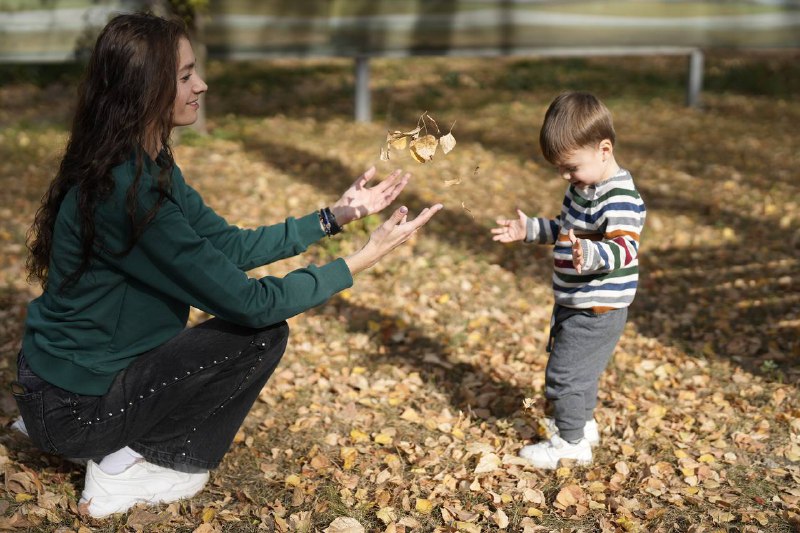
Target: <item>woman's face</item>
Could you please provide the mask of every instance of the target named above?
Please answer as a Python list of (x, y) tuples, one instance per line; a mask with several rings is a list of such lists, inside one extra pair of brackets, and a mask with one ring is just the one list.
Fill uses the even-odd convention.
[(172, 123), (173, 127), (191, 125), (197, 120), (200, 103), (199, 98), (202, 93), (206, 92), (208, 88), (206, 84), (198, 75), (195, 68), (195, 57), (190, 42), (185, 38), (181, 38), (179, 44), (179, 53), (176, 96), (173, 108), (173, 116)]

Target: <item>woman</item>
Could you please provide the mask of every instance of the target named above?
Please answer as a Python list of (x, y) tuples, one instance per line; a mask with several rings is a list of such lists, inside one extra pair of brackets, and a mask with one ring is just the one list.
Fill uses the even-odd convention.
[[(338, 233), (345, 224), (385, 208), (398, 196), (410, 177), (397, 171), (372, 189), (366, 186), (376, 171), (366, 171), (332, 207), (283, 223), (247, 231), (228, 224), (205, 205), (175, 165), (168, 141), (172, 127), (192, 124), (197, 119), (198, 97), (208, 89), (194, 68), (194, 54), (181, 24), (142, 13), (114, 17), (98, 37), (81, 89), (66, 153), (36, 216), (31, 233), (29, 273), (42, 282), (44, 294), (30, 303), (13, 391), (25, 426), (34, 443), (47, 452), (89, 460), (81, 504), (94, 518), (125, 511), (137, 503), (167, 502), (196, 495), (208, 480), (208, 470), (217, 467), (245, 417), (284, 352), (289, 332), (284, 320), (321, 303), (352, 284), (352, 276), (369, 267), (406, 240), (443, 206), (436, 204), (409, 221), (405, 206), (395, 211), (358, 252), (319, 267), (312, 265), (279, 278), (250, 279), (244, 271), (303, 252), (313, 241)], [(195, 328), (185, 329), (190, 305), (216, 316)]]

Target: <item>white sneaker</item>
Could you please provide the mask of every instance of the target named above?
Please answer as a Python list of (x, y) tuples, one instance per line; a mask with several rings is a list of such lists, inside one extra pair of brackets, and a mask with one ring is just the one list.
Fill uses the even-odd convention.
[(536, 444), (524, 446), (519, 452), (519, 456), (527, 460), (536, 468), (551, 469), (557, 469), (560, 459), (570, 459), (575, 460), (577, 464), (584, 465), (590, 464), (592, 460), (592, 451), (588, 440), (584, 438), (573, 444), (566, 441), (556, 434), (551, 437), (548, 441), (544, 441)]
[(95, 518), (103, 518), (111, 514), (125, 512), (138, 503), (152, 504), (165, 503), (191, 497), (200, 492), (210, 477), (208, 472), (196, 473), (186, 473), (159, 466), (143, 460), (136, 463), (122, 473), (111, 475), (103, 472), (95, 462), (90, 460), (87, 466), (84, 489), (79, 504), (87, 509), (89, 514)]
[(11, 424), (10, 428), (22, 434), (26, 437), (30, 437), (29, 436), (24, 420), (20, 417), (19, 417)]
[[(553, 418), (546, 417), (539, 419), (539, 430), (538, 432), (543, 438), (548, 439), (554, 435), (559, 435), (559, 431)], [(590, 445), (594, 447), (600, 444), (600, 435), (598, 426), (595, 420), (586, 421), (584, 428), (584, 438), (589, 441)]]

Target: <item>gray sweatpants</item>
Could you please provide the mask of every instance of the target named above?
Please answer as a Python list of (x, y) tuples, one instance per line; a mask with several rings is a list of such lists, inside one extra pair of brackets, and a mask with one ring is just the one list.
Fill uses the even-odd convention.
[(554, 311), (554, 323), (551, 330), (550, 351), (545, 377), (545, 396), (550, 402), (553, 410), (552, 414), (562, 439), (573, 441), (583, 438), (583, 428), (586, 422), (592, 419), (597, 400), (599, 378), (606, 367), (622, 333), (627, 319), (627, 307), (599, 314), (589, 310), (575, 309), (556, 305)]

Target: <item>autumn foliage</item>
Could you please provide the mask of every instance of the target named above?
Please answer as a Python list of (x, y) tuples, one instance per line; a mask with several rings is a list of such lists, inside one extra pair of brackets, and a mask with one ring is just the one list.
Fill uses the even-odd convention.
[[(667, 58), (614, 58), (573, 61), (524, 59), (427, 59), (375, 61), (373, 69), (375, 125), (352, 123), (352, 66), (346, 61), (209, 64), (208, 138), (184, 133), (173, 150), (183, 173), (209, 204), (232, 223), (250, 227), (308, 213), (335, 200), (358, 173), (375, 163), (383, 176), (400, 166), (415, 174), (401, 199), (413, 214), (435, 201), (447, 207), (396, 254), (359, 276), (353, 288), (292, 321), (289, 349), (205, 491), (189, 502), (136, 510), (104, 521), (92, 521), (77, 508), (84, 468), (33, 449), (26, 439), (8, 429), (0, 429), (0, 531), (323, 531), (328, 533), (437, 531), (792, 532), (800, 525), (800, 297), (800, 154), (796, 146), (800, 109), (800, 56), (778, 52), (758, 55), (708, 55), (703, 109), (683, 107), (683, 61)], [(516, 456), (520, 446), (542, 436), (545, 348), (552, 302), (548, 248), (491, 242), (493, 221), (519, 207), (532, 215), (557, 215), (565, 184), (538, 154), (537, 130), (549, 100), (564, 88), (597, 92), (615, 115), (618, 162), (632, 171), (649, 211), (641, 248), (641, 284), (624, 336), (602, 380), (597, 415), (602, 438), (591, 467), (564, 464), (554, 472), (535, 471)], [(40, 290), (24, 281), (24, 238), (40, 198), (62, 152), (75, 78), (59, 76), (24, 77), (17, 70), (0, 83), (0, 313), (0, 421), (8, 425), (18, 414), (7, 386), (13, 378), (26, 304)], [(375, 215), (312, 247), (306, 254), (251, 273), (279, 275), (312, 262), (323, 263), (357, 249), (383, 218)], [(441, 129), (431, 115), (457, 125)], [(193, 324), (206, 317), (193, 310)]]

